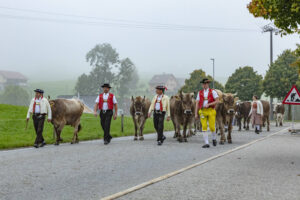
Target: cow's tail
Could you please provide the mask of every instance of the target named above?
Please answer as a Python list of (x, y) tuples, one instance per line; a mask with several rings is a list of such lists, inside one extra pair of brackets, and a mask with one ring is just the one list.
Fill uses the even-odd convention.
[(78, 127), (78, 131), (79, 133), (82, 128), (81, 124), (79, 124)]

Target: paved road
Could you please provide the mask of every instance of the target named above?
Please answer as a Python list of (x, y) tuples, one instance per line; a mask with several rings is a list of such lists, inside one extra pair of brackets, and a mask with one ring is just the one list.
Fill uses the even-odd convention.
[(283, 134), (275, 135), (241, 150), (232, 153), (187, 171), (183, 173), (124, 196), (120, 199), (140, 199), (155, 200), (191, 199), (218, 200), (228, 199), (235, 200), (251, 200), (255, 199), (274, 200), (300, 200), (300, 135), (291, 136), (290, 134), (284, 133)]
[[(39, 149), (30, 148), (5, 151), (0, 151), (0, 199), (10, 200), (13, 199), (80, 199), (97, 199), (120, 191), (186, 166), (195, 163), (254, 140), (287, 127), (276, 128), (273, 123), (270, 133), (264, 132), (259, 135), (245, 131), (239, 132), (235, 130), (233, 134), (233, 144), (227, 144), (207, 149), (201, 149), (203, 141), (200, 134), (189, 139), (189, 143), (179, 143), (172, 138), (172, 132), (167, 133), (167, 139), (163, 146), (157, 146), (154, 139), (155, 135), (151, 134), (146, 136), (144, 141), (133, 141), (131, 136), (117, 139), (113, 139), (111, 145), (105, 146), (101, 140), (82, 142), (77, 145), (64, 144), (57, 147), (52, 145), (47, 146)], [(218, 193), (218, 187), (226, 188), (226, 185), (215, 185), (219, 187), (209, 185), (210, 192), (206, 193), (210, 195)], [(223, 171), (226, 172), (226, 164), (223, 168), (217, 160), (210, 163), (212, 166), (216, 161), (216, 167), (222, 167)], [(246, 166), (236, 174), (238, 178), (243, 174), (242, 172), (248, 173)], [(222, 174), (215, 175), (225, 181), (227, 176), (227, 182), (231, 178), (224, 174), (224, 178)], [(180, 189), (192, 187), (189, 185), (182, 185)], [(211, 180), (209, 176), (205, 182), (209, 184)], [(133, 200), (137, 196), (132, 196)], [(242, 178), (239, 183), (242, 184)]]

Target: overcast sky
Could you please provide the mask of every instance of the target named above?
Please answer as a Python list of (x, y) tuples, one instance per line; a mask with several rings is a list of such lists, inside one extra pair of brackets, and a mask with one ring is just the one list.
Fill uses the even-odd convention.
[[(209, 1), (197, 0), (72, 0), (0, 0), (0, 70), (15, 70), (23, 73), (32, 80), (45, 80), (76, 79), (81, 73), (88, 72), (92, 69), (85, 60), (86, 53), (98, 43), (110, 43), (118, 52), (121, 58), (129, 57), (135, 64), (140, 74), (144, 76), (165, 72), (180, 77), (187, 77), (193, 70), (201, 68), (212, 75), (212, 57), (216, 58), (216, 77), (228, 77), (240, 66), (250, 65), (261, 74), (264, 74), (268, 67), (269, 61), (269, 33), (262, 33), (261, 27), (270, 22), (255, 18), (248, 12), (246, 6), (250, 0), (213, 0)], [(285, 49), (294, 49), (296, 43), (300, 43), (297, 35), (281, 37), (274, 36), (274, 59)], [(38, 13), (34, 11), (57, 13), (69, 15), (96, 17), (107, 20), (101, 21), (92, 18), (80, 18)], [(180, 30), (169, 29), (170, 25), (163, 29), (157, 27), (157, 23), (164, 24), (184, 25)], [(213, 30), (201, 29), (194, 30), (186, 26), (209, 27), (217, 27)], [(126, 25), (134, 23), (131, 21), (136, 21), (143, 28), (134, 28), (138, 25)], [(26, 12), (15, 9), (29, 9), (33, 12)], [(237, 31), (226, 31), (229, 29), (240, 29)], [(147, 22), (155, 23), (156, 25), (148, 25)], [(108, 19), (114, 19), (119, 21), (108, 21)]]

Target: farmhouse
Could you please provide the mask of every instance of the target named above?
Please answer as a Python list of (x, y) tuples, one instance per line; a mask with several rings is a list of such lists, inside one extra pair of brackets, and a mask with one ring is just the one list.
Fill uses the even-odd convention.
[(176, 90), (176, 93), (178, 89), (184, 85), (184, 79), (177, 78), (172, 74), (168, 74), (164, 73), (162, 74), (154, 75), (150, 81), (149, 82), (149, 87), (150, 91), (154, 91), (155, 87), (158, 85), (162, 85), (166, 86), (168, 91), (175, 92)]
[(27, 86), (27, 81), (28, 79), (22, 74), (18, 72), (12, 71), (8, 71), (0, 70), (0, 90), (4, 90), (6, 86), (11, 85), (23, 86)]

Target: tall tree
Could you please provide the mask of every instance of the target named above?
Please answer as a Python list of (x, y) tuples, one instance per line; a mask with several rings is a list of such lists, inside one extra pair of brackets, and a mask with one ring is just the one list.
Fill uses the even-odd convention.
[(109, 83), (113, 86), (112, 90), (118, 98), (119, 104), (121, 107), (123, 104), (130, 95), (129, 95), (136, 87), (138, 79), (138, 75), (135, 66), (132, 61), (128, 58), (123, 59), (119, 59), (119, 55), (117, 52), (110, 44), (105, 43), (103, 44), (99, 44), (89, 51), (86, 56), (86, 61), (93, 67), (89, 75), (83, 74), (79, 77), (76, 85), (75, 90), (77, 92), (81, 95), (94, 95), (99, 93), (100, 87), (103, 83)]
[(247, 100), (251, 100), (254, 94), (260, 97), (263, 93), (262, 80), (263, 79), (261, 75), (257, 74), (257, 72), (253, 70), (253, 68), (249, 66), (244, 66), (246, 67), (239, 67), (229, 78), (225, 85), (225, 91), (228, 92), (232, 93), (236, 93), (240, 100), (246, 101)]
[(282, 34), (300, 33), (298, 27), (300, 23), (300, 1), (298, 0), (251, 0), (251, 1), (248, 5), (248, 9), (250, 13), (254, 15), (254, 17), (263, 17), (264, 19), (273, 20), (275, 25), (283, 31)]
[[(120, 69), (116, 79), (117, 81), (117, 94), (121, 101), (127, 96), (127, 97), (130, 96), (130, 92), (136, 88), (136, 84), (138, 81), (138, 75), (137, 75), (135, 66), (129, 58), (124, 58), (126, 59), (121, 60)], [(122, 103), (124, 102), (119, 102)]]
[(293, 53), (294, 53), (297, 58), (296, 61), (291, 64), (291, 66), (295, 68), (297, 70), (298, 74), (298, 79), (296, 83), (298, 89), (299, 87), (300, 89), (300, 46), (299, 44), (295, 44), (297, 45), (297, 47), (294, 51)]
[(24, 89), (22, 87), (18, 86), (11, 85), (6, 87), (3, 93), (0, 97), (0, 103), (5, 104), (17, 105), (24, 106), (28, 106), (30, 102), (30, 98), (28, 92)]
[(290, 50), (285, 50), (269, 68), (267, 72), (264, 80), (263, 83), (264, 90), (267, 96), (269, 96), (273, 98), (277, 98), (282, 99), (284, 98), (291, 87), (297, 82), (298, 78), (298, 76), (297, 69), (291, 66), (291, 64), (295, 62), (297, 58), (295, 54)]
[[(113, 73), (113, 68), (118, 68), (119, 59), (119, 55), (116, 51), (110, 44), (105, 43), (103, 44), (99, 44), (97, 45), (86, 54), (86, 61), (90, 63), (90, 66), (93, 66), (92, 70), (88, 76), (88, 77), (81, 75), (80, 78), (77, 83), (76, 92), (83, 93), (96, 94), (100, 91), (99, 90), (101, 84), (106, 83), (114, 84), (115, 79), (116, 75), (117, 74)], [(88, 78), (89, 84), (88, 88), (83, 89), (86, 84)]]
[[(285, 50), (269, 68), (266, 74), (263, 84), (266, 95), (274, 98), (283, 99), (286, 95), (291, 87), (297, 82), (298, 78), (297, 68), (291, 66), (291, 64), (295, 62), (297, 58), (297, 57), (293, 51), (289, 50)], [(291, 107), (289, 104), (288, 115), (288, 119), (291, 120)]]
[(76, 91), (81, 95), (87, 95), (91, 94), (91, 90), (90, 87), (92, 83), (92, 82), (89, 76), (85, 74), (81, 74), (83, 75), (79, 76), (75, 87), (75, 91)]
[[(207, 78), (211, 80), (212, 80), (212, 77), (210, 75), (206, 75), (206, 73), (201, 69), (197, 70), (195, 70), (190, 74), (190, 78), (185, 80), (185, 85), (180, 89), (184, 92), (196, 92), (202, 89), (202, 84), (200, 83), (203, 78)], [(215, 89), (220, 89), (218, 90), (224, 91), (224, 86), (223, 88), (222, 84), (217, 81), (215, 81)], [(213, 85), (211, 81), (210, 86), (211, 89)]]

